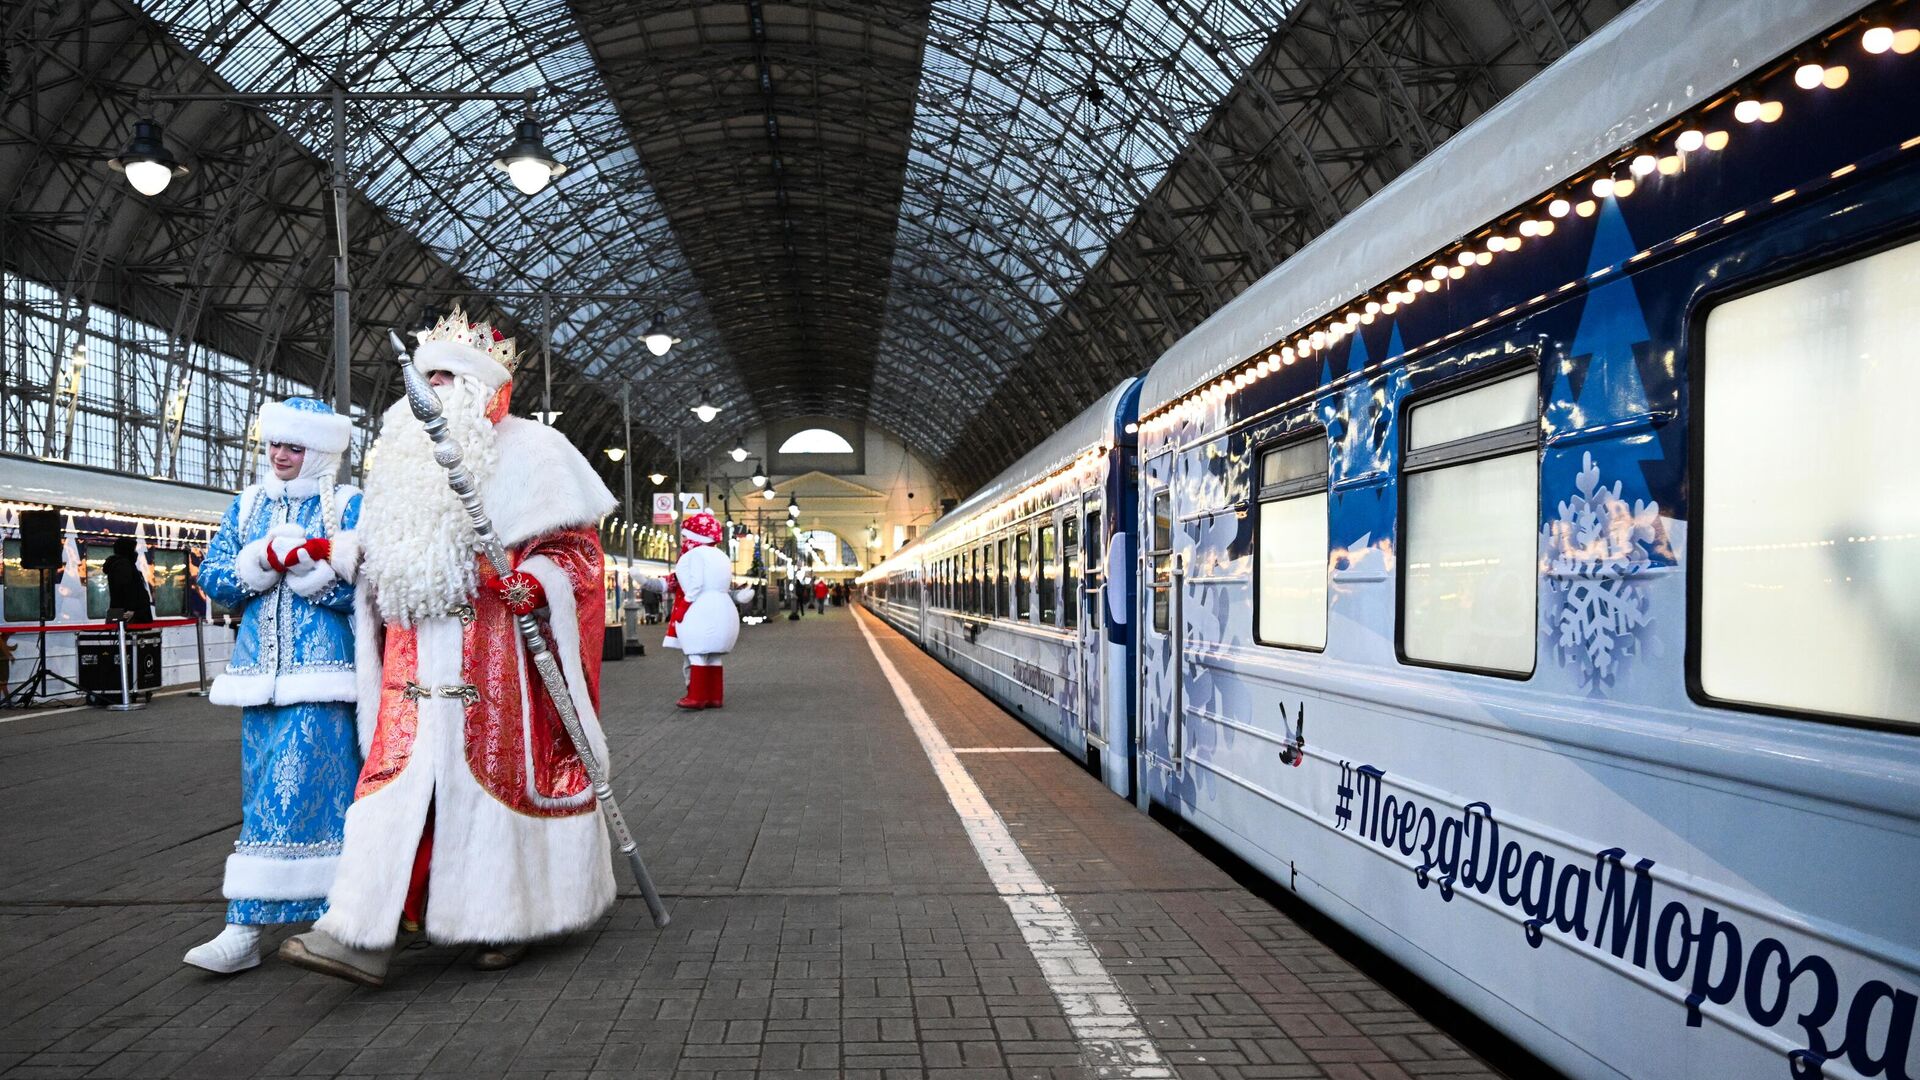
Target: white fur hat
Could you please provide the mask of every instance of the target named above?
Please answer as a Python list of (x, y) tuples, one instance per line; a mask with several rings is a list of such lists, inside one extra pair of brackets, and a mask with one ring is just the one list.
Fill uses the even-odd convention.
[(338, 454), (344, 451), (351, 440), (352, 426), (349, 418), (337, 414), (325, 402), (309, 397), (292, 397), (283, 402), (269, 402), (261, 408), (259, 419), (263, 443), (277, 442), (297, 445), (310, 450), (330, 454)]

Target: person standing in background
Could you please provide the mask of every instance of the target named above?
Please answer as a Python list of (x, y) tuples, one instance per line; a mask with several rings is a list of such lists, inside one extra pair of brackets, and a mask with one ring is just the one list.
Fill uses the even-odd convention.
[(135, 541), (130, 538), (119, 538), (114, 543), (114, 553), (103, 562), (102, 569), (106, 577), (109, 609), (128, 612), (128, 622), (147, 623), (153, 621), (153, 608), (151, 594), (147, 580), (139, 569)]

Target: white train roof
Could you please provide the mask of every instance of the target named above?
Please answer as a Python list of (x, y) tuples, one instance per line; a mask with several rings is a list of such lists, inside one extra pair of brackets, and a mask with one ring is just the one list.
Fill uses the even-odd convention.
[(26, 502), (79, 510), (92, 510), (218, 525), (234, 497), (234, 492), (170, 481), (141, 478), (103, 469), (0, 454), (0, 501)]
[(1237, 296), (1170, 348), (1148, 371), (1139, 407), (1142, 415), (1253, 356), (1276, 340), (1388, 281), (1465, 234), (1513, 210), (1756, 71), (1865, 6), (1862, 0), (1639, 0)]
[(1137, 378), (1128, 377), (993, 479), (978, 489), (931, 525), (915, 543), (922, 543), (964, 520), (978, 510), (1021, 488), (1031, 481), (1047, 475), (1085, 451), (1106, 441), (1111, 435), (1119, 400)]

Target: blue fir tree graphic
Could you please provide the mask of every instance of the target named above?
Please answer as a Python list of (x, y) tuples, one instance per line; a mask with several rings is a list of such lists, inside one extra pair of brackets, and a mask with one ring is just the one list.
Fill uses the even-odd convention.
[[(1581, 378), (1567, 427), (1589, 428), (1647, 414), (1650, 408), (1639, 370), (1638, 351), (1651, 338), (1634, 285), (1627, 275), (1615, 269), (1599, 286), (1589, 291), (1570, 350), (1574, 372)], [(1626, 439), (1595, 444), (1604, 476), (1622, 481), (1620, 495), (1630, 503), (1649, 498), (1649, 487), (1638, 463), (1663, 457), (1653, 433), (1644, 431)], [(1586, 270), (1589, 275), (1604, 267), (1618, 267), (1638, 250), (1616, 199), (1602, 202)], [(1579, 454), (1554, 455), (1561, 459), (1548, 477), (1548, 492), (1555, 495), (1570, 491), (1581, 464)], [(1553, 401), (1563, 402), (1574, 393), (1564, 371), (1556, 374)]]

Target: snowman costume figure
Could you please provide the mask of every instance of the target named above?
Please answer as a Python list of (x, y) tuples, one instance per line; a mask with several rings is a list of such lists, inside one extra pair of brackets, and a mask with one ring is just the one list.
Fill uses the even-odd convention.
[(242, 491), (231, 504), (199, 570), (198, 585), (211, 600), (242, 615), (229, 664), (210, 689), (211, 703), (241, 707), (242, 822), (234, 850), (225, 863), (226, 928), (218, 937), (187, 952), (185, 963), (225, 975), (258, 966), (261, 925), (311, 921), (323, 914), (341, 849), (345, 816), (361, 765), (354, 704), (357, 694), (352, 613), (361, 494), (354, 487), (334, 483), (337, 466), (353, 431), (349, 421), (315, 398), (297, 397), (263, 406), (259, 418), (266, 478)]
[(676, 705), (685, 709), (721, 708), (724, 698), (722, 657), (733, 648), (739, 633), (739, 613), (730, 591), (732, 565), (721, 549), (722, 527), (709, 511), (700, 511), (687, 518), (683, 528), (682, 553), (674, 567), (673, 582), (684, 599), (684, 609), (676, 605), (676, 619), (672, 632), (674, 646), (682, 650), (687, 664), (687, 693)]

